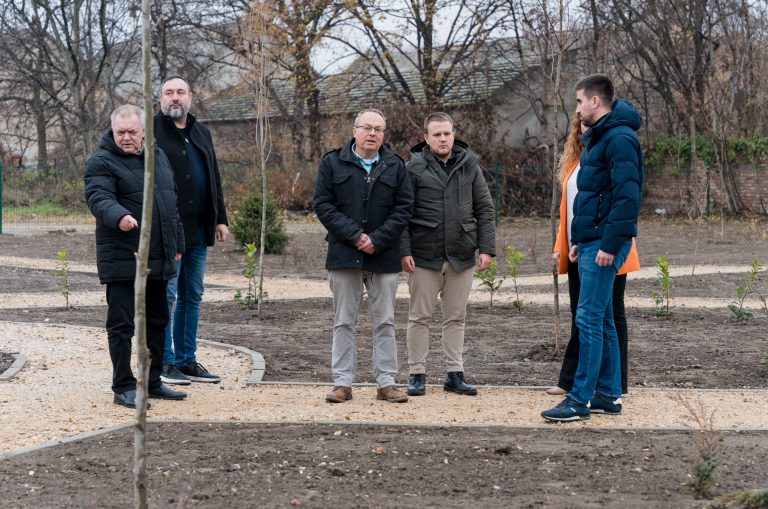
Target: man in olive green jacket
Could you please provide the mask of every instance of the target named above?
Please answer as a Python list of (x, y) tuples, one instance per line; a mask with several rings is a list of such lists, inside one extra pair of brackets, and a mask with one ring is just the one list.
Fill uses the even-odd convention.
[(415, 197), (413, 215), (401, 238), (400, 250), (402, 267), (409, 275), (410, 302), (406, 341), (410, 376), (408, 394), (413, 396), (424, 395), (426, 382), (425, 366), (429, 348), (429, 327), (439, 295), (442, 301), (442, 344), (447, 362), (447, 374), (443, 386), (444, 390), (466, 395), (477, 395), (476, 388), (466, 383), (464, 376), (463, 352), (466, 308), (475, 268), (482, 270), (488, 268), (495, 253), (495, 226), (492, 199), (479, 164), (479, 156), (468, 148), (467, 144), (455, 139), (453, 121), (447, 113), (431, 113), (424, 121), (424, 141), (411, 149), (411, 159), (407, 165)]

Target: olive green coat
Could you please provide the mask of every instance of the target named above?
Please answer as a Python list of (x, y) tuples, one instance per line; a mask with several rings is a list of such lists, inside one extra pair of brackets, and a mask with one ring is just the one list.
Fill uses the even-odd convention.
[(475, 265), (475, 251), (495, 256), (495, 233), (494, 210), (490, 193), (479, 164), (479, 156), (468, 148), (466, 143), (456, 140), (453, 147), (456, 163), (447, 175), (425, 142), (420, 143), (411, 149), (411, 159), (406, 165), (415, 196), (413, 215), (401, 238), (400, 251), (401, 256), (413, 256), (416, 266), (433, 270), (440, 270), (444, 261), (448, 261), (455, 271), (462, 271)]

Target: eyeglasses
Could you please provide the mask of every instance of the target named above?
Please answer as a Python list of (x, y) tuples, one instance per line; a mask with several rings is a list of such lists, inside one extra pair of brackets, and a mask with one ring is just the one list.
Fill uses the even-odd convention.
[(366, 132), (373, 132), (378, 135), (383, 134), (385, 130), (385, 128), (381, 127), (376, 127), (368, 125), (357, 125), (359, 126), (354, 126), (355, 128), (360, 129), (361, 129)]

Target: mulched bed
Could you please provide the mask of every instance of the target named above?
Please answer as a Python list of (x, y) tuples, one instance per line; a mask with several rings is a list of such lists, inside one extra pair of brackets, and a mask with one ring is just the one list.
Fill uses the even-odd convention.
[[(687, 487), (693, 450), (689, 432), (592, 430), (553, 425), (535, 429), (483, 428), (436, 428), (403, 426), (294, 424), (267, 425), (247, 424), (167, 424), (150, 424), (147, 462), (149, 502), (151, 507), (298, 507), (317, 508), (487, 507), (621, 507), (629, 509), (699, 507), (702, 503)], [(132, 480), (133, 430), (126, 429), (0, 461), (3, 505), (19, 508), (131, 507), (132, 503)], [(713, 494), (763, 487), (768, 476), (768, 441), (764, 432), (722, 433), (723, 461)]]

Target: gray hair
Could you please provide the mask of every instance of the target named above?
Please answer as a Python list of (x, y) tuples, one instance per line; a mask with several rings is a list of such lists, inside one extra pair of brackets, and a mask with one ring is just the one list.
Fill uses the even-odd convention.
[(366, 113), (371, 112), (376, 114), (380, 116), (384, 121), (386, 126), (386, 118), (384, 114), (381, 110), (373, 108), (368, 108), (360, 111), (356, 116), (354, 122), (354, 127), (358, 126), (361, 116)]
[(146, 120), (146, 115), (145, 111), (141, 108), (137, 106), (126, 104), (117, 107), (110, 115), (110, 124), (113, 125), (115, 121), (118, 117), (128, 117), (134, 115), (138, 117), (140, 122), (143, 127)]

